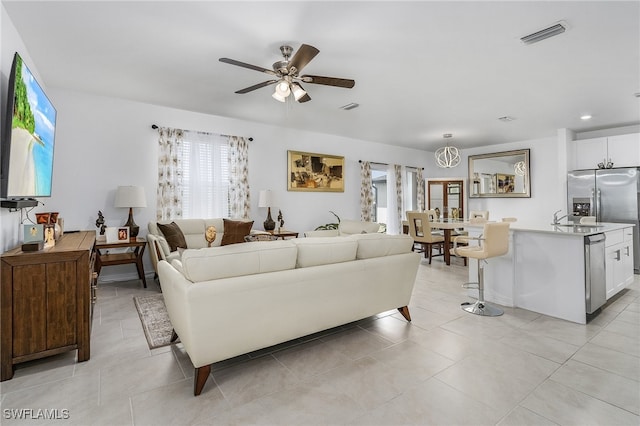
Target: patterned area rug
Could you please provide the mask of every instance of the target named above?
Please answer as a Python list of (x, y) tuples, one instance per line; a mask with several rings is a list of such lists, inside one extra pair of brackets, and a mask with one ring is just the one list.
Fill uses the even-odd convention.
[(168, 315), (162, 293), (157, 295), (134, 297), (134, 303), (138, 312), (147, 341), (150, 349), (166, 346), (171, 344), (170, 340), (173, 328)]

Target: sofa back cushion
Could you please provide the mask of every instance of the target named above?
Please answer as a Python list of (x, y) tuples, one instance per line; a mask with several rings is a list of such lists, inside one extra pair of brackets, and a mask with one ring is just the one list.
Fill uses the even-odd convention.
[(297, 247), (289, 240), (278, 240), (280, 241), (251, 242), (218, 247), (184, 250), (181, 260), (183, 274), (189, 281), (196, 282), (247, 275), (279, 271), (295, 268), (296, 262)]
[(356, 255), (357, 259), (365, 259), (393, 255), (397, 254), (408, 253), (412, 251), (413, 239), (407, 235), (395, 235), (377, 233), (373, 234), (355, 234), (348, 237), (357, 242), (358, 246)]
[(299, 268), (351, 261), (356, 259), (357, 246), (358, 244), (356, 240), (345, 237), (320, 237), (316, 238), (306, 238), (289, 240), (296, 245), (298, 249), (296, 267)]
[(361, 234), (366, 233), (366, 234), (379, 232), (380, 224), (375, 222), (371, 222), (348, 220), (342, 220), (339, 225), (339, 231), (340, 235), (344, 235)]

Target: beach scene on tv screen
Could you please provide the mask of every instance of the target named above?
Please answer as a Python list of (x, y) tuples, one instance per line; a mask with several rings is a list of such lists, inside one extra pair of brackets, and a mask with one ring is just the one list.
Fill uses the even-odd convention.
[(16, 59), (16, 74), (14, 90), (14, 106), (12, 122), (10, 158), (7, 196), (12, 197), (27, 197), (50, 196), (51, 192), (56, 111), (29, 70), (18, 55)]

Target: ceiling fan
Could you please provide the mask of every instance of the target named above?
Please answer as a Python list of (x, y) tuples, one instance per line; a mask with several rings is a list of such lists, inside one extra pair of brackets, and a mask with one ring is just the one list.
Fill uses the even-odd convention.
[(330, 77), (310, 75), (298, 75), (301, 71), (320, 51), (314, 47), (303, 43), (292, 58), (293, 50), (291, 46), (285, 45), (281, 46), (280, 49), (284, 59), (273, 64), (273, 69), (269, 69), (253, 65), (227, 58), (220, 58), (219, 61), (269, 74), (275, 78), (234, 92), (241, 95), (269, 85), (276, 84), (276, 89), (272, 96), (275, 99), (283, 103), (291, 93), (297, 102), (301, 103), (312, 100), (299, 82), (325, 85), (346, 88), (352, 88), (355, 84), (354, 80)]

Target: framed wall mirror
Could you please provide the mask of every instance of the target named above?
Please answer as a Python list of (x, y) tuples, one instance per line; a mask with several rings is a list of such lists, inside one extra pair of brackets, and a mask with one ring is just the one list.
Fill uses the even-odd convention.
[(475, 198), (531, 198), (530, 181), (530, 149), (524, 149), (468, 156), (469, 180), (469, 198)]

